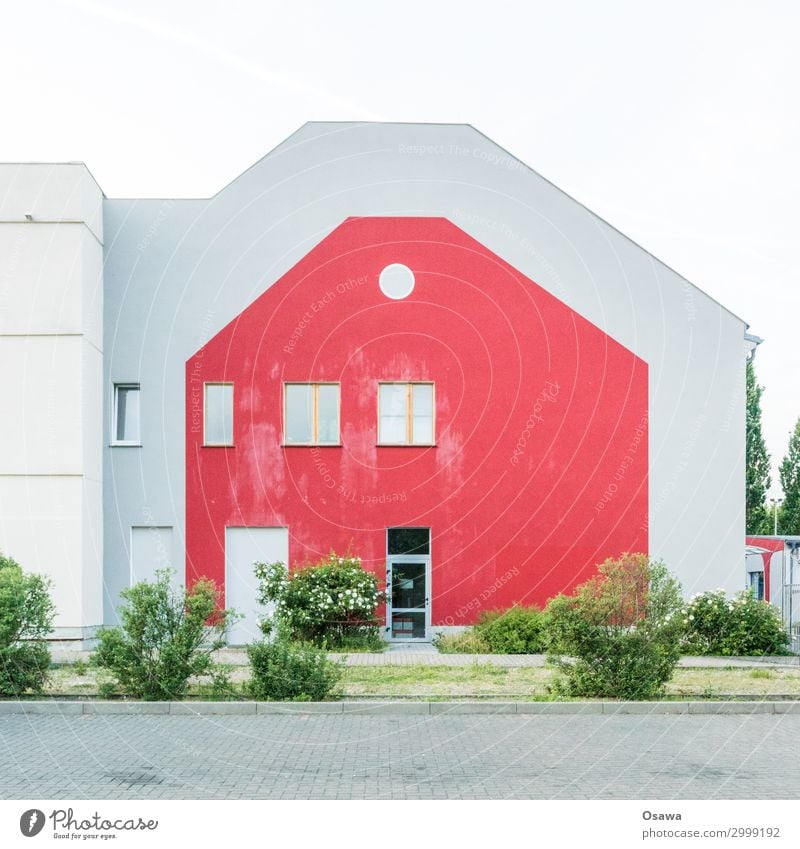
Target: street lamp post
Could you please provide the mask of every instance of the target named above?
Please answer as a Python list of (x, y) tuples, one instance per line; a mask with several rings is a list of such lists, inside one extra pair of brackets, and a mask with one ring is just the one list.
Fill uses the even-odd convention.
[(782, 503), (783, 499), (770, 498), (770, 501), (773, 506), (774, 520), (774, 531), (773, 535), (777, 536), (777, 512), (778, 506)]

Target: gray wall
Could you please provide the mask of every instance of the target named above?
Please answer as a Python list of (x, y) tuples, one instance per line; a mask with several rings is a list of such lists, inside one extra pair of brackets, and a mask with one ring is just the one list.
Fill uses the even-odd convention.
[(444, 215), (647, 361), (650, 368), (650, 455), (651, 555), (663, 558), (682, 581), (687, 593), (711, 587), (739, 588), (744, 582), (744, 323), (657, 260), (468, 125), (314, 124), (306, 125), (210, 200), (106, 200), (104, 206), (105, 248), (105, 318), (106, 446), (109, 439), (112, 382), (139, 381), (142, 387), (142, 448), (105, 448), (105, 520), (106, 620), (128, 575), (130, 527), (150, 524), (175, 527), (173, 563), (182, 563), (184, 511), (184, 366), (185, 360), (347, 217), (357, 215)]

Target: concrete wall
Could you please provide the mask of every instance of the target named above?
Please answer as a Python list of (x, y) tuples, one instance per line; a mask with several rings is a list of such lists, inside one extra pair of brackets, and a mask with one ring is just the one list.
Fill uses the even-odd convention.
[(184, 545), (184, 362), (349, 215), (445, 216), (646, 361), (650, 379), (650, 551), (679, 576), (687, 593), (720, 586), (734, 591), (742, 586), (744, 574), (744, 322), (471, 127), (460, 125), (308, 124), (211, 199), (172, 201), (109, 200), (103, 206), (107, 241), (105, 285), (105, 422), (108, 429), (113, 381), (140, 381), (144, 444), (139, 448), (106, 448), (105, 483), (106, 616), (110, 619), (116, 593), (128, 582), (130, 526), (169, 526), (176, 529), (176, 546)]
[(14, 558), (28, 571), (48, 574), (54, 581), (53, 597), (57, 610), (55, 637), (72, 639), (89, 635), (102, 621), (103, 552), (102, 517), (102, 266), (103, 260), (102, 193), (84, 165), (75, 163), (0, 165), (0, 398), (4, 401), (0, 418), (0, 549)]

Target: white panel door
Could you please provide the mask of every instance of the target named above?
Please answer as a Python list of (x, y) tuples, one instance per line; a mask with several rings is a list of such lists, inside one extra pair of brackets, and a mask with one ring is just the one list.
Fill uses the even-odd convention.
[(243, 645), (260, 639), (262, 634), (258, 626), (258, 619), (272, 612), (270, 608), (257, 604), (258, 583), (253, 570), (254, 563), (281, 561), (288, 564), (288, 529), (284, 527), (227, 527), (225, 531), (225, 607), (234, 609), (245, 617), (232, 624), (228, 631), (227, 640), (229, 645)]
[[(172, 568), (172, 527), (131, 527), (131, 570), (130, 579), (131, 585), (144, 580), (151, 581), (155, 580), (157, 569)], [(183, 585), (182, 575), (173, 575), (173, 585)]]

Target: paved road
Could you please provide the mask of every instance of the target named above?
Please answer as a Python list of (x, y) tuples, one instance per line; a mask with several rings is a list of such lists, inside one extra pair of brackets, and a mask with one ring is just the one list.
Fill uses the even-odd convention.
[(709, 799), (800, 799), (800, 763), (796, 742), (800, 737), (800, 716), (384, 716), (328, 716), (324, 715), (195, 717), (165, 716), (19, 716), (0, 717), (0, 797), (8, 799), (356, 798)]

